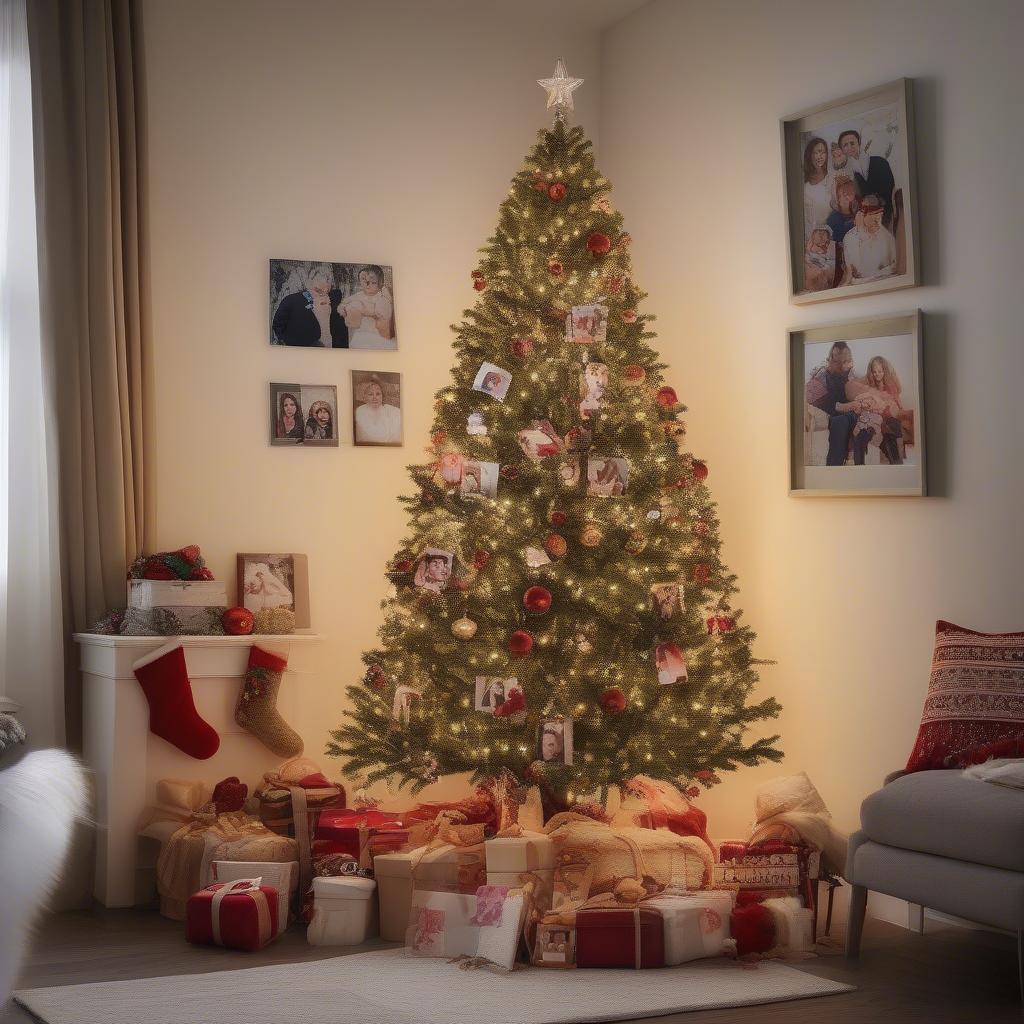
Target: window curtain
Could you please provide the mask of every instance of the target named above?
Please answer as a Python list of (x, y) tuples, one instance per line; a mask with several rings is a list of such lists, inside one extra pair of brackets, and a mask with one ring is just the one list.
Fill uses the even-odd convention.
[[(56, 438), (52, 426), (56, 412), (54, 378), (41, 344), (35, 201), (31, 83), (25, 0), (0, 0), (0, 713), (12, 711), (23, 726), (31, 747), (63, 746), (65, 739), (63, 633), (59, 572), (59, 539), (56, 494)], [(11, 756), (24, 746), (11, 742), (6, 753)]]
[[(55, 405), (30, 419), (30, 429), (56, 435), (60, 506), (59, 524), (65, 637), (90, 626), (112, 608), (124, 606), (127, 564), (143, 550), (153, 516), (145, 484), (148, 428), (145, 412), (149, 381), (149, 340), (144, 324), (145, 242), (140, 183), (143, 179), (140, 27), (136, 0), (31, 0), (28, 6), (28, 30), (31, 59), (42, 345), (55, 373)], [(77, 652), (69, 642), (66, 651), (68, 743), (77, 746), (81, 731)]]

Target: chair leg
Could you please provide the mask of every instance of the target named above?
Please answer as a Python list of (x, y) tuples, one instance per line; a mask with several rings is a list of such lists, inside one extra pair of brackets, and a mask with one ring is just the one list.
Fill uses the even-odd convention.
[(1024, 1002), (1024, 931), (1018, 930), (1017, 935), (1018, 965), (1019, 988), (1022, 1002)]
[(851, 959), (859, 956), (862, 932), (866, 911), (868, 891), (865, 886), (852, 885), (846, 943), (846, 956)]
[(908, 903), (908, 928), (920, 934), (924, 934), (925, 930), (925, 909), (924, 905)]

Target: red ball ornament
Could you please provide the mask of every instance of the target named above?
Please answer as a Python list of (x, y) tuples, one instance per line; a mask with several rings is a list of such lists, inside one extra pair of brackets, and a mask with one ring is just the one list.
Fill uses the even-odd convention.
[(547, 190), (549, 198), (554, 201), (561, 201), (565, 196), (567, 191), (565, 185), (560, 182), (555, 182), (550, 185)]
[(479, 292), (481, 292), (486, 289), (487, 285), (486, 280), (482, 278), (478, 278), (473, 281), (473, 288)]
[(534, 180), (532, 188), (540, 192), (546, 192), (548, 189), (548, 183), (543, 178), (539, 177)]
[(702, 461), (698, 460), (694, 460), (692, 464), (692, 471), (695, 480), (699, 482), (706, 480), (709, 471), (707, 465)]
[(616, 687), (607, 688), (601, 695), (600, 702), (602, 710), (607, 714), (617, 714), (623, 712), (626, 706), (626, 696), (620, 688)]
[(530, 633), (524, 630), (517, 630), (511, 634), (508, 641), (509, 651), (512, 657), (518, 658), (522, 658), (529, 654), (534, 644), (534, 638)]
[(446, 431), (442, 430), (438, 430), (432, 434), (431, 440), (434, 446), (437, 447), (444, 445), (448, 437)]
[(484, 549), (477, 549), (474, 554), (473, 565), (475, 569), (480, 570), (487, 565), (491, 557), (490, 552)]
[(693, 570), (693, 577), (696, 582), (703, 584), (709, 582), (711, 575), (711, 569), (707, 564), (702, 563), (695, 566)]
[(226, 610), (222, 616), (222, 624), (226, 634), (239, 636), (252, 634), (255, 622), (254, 616), (251, 611), (243, 607), (234, 607)]
[(643, 367), (637, 364), (628, 364), (623, 371), (624, 378), (627, 384), (634, 385), (643, 383), (646, 378), (646, 372)]
[(553, 276), (560, 276), (564, 270), (563, 264), (557, 260), (553, 259), (548, 261), (547, 266), (548, 272)]
[(587, 239), (587, 247), (590, 252), (596, 255), (605, 255), (611, 250), (611, 242), (608, 236), (602, 232), (593, 232)]
[(478, 269), (471, 272), (471, 279), (476, 280), (480, 280), (484, 278), (484, 273)]
[(622, 310), (621, 317), (624, 323), (629, 324), (635, 323), (638, 318), (638, 313), (634, 308)]
[(717, 626), (720, 632), (727, 632), (735, 628), (735, 621), (733, 618), (726, 616), (719, 616), (717, 619)]
[(656, 393), (655, 398), (658, 405), (664, 408), (671, 408), (678, 403), (678, 398), (674, 389), (670, 387), (666, 386), (659, 389)]
[(565, 524), (567, 517), (565, 512), (558, 510), (552, 510), (549, 515), (549, 522), (556, 527), (560, 527)]
[(541, 614), (545, 613), (550, 609), (552, 602), (552, 596), (549, 590), (539, 585), (530, 587), (523, 595), (523, 604), (527, 611), (534, 614)]
[(407, 573), (411, 571), (414, 563), (408, 559), (402, 559), (394, 562), (394, 571), (401, 573)]
[(501, 467), (500, 472), (501, 477), (510, 481), (517, 479), (520, 474), (519, 469), (513, 465), (506, 465)]
[(527, 337), (519, 337), (511, 339), (511, 347), (513, 355), (519, 358), (525, 358), (533, 352), (534, 348), (534, 342), (533, 338)]
[(548, 554), (553, 558), (557, 559), (563, 557), (567, 551), (567, 543), (564, 537), (555, 533), (551, 533), (545, 538), (544, 547)]

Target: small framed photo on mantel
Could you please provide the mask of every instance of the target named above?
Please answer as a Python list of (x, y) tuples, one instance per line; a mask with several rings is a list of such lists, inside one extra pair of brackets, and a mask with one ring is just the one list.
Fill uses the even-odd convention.
[(827, 497), (918, 496), (926, 495), (924, 401), (921, 314), (917, 311), (878, 318), (792, 330), (788, 335), (788, 378), (790, 495)]
[(916, 180), (911, 80), (903, 79), (805, 110), (781, 120), (785, 190), (790, 297), (796, 305), (869, 294), (918, 285)]

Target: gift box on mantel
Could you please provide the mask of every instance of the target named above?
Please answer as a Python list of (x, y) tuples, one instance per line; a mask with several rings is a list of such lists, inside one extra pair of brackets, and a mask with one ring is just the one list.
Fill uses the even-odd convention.
[(245, 951), (255, 951), (264, 947), (279, 935), (278, 894), (275, 888), (261, 885), (261, 878), (248, 878), (212, 885), (192, 895), (188, 901), (186, 915), (186, 937), (189, 942), (197, 944), (214, 944)]
[(427, 845), (412, 850), (374, 856), (374, 877), (378, 884), (381, 938), (390, 941), (404, 941), (409, 923), (414, 891), (443, 892), (472, 896), (486, 880), (484, 836), (484, 825), (454, 825), (446, 821), (440, 821), (434, 837)]

